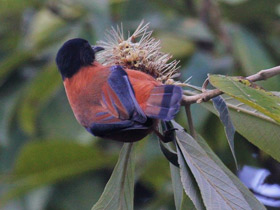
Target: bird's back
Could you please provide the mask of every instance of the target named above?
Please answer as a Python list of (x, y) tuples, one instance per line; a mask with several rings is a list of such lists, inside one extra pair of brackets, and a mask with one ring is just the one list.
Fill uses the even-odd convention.
[(156, 87), (162, 85), (162, 83), (156, 80), (151, 76), (142, 72), (134, 70), (128, 69), (125, 70), (128, 75), (130, 81), (134, 90), (136, 99), (142, 109), (145, 110), (146, 106), (147, 106), (147, 102), (150, 96), (151, 91)]
[(138, 71), (132, 70), (126, 70), (127, 73), (134, 89), (136, 98), (142, 109), (147, 116), (151, 118), (164, 120), (168, 121), (174, 118), (176, 113), (179, 111), (181, 98), (182, 98), (182, 91), (181, 87), (176, 86), (172, 85), (165, 85), (160, 82), (156, 80), (151, 76), (147, 74)]
[(106, 82), (109, 76), (110, 72), (108, 68), (99, 64), (96, 61), (93, 66), (84, 67), (74, 76), (70, 78), (66, 78), (64, 81), (65, 90), (71, 107), (77, 120), (84, 126), (88, 125), (95, 120), (95, 114), (103, 110), (100, 102), (102, 97), (101, 94), (101, 88)]

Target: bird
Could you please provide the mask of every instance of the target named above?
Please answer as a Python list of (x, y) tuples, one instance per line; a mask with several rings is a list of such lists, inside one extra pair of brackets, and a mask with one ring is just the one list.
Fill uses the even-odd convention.
[(166, 85), (162, 83), (146, 73), (137, 70), (129, 69), (119, 65), (106, 66), (96, 61), (96, 53), (104, 49), (103, 47), (91, 45), (87, 40), (80, 38), (75, 38), (67, 41), (61, 46), (56, 55), (56, 64), (61, 75), (68, 100), (77, 121), (89, 132), (93, 135), (105, 139), (109, 139), (124, 142), (133, 142), (141, 140), (149, 134), (153, 132), (160, 137), (163, 141), (167, 141), (164, 135), (158, 131), (158, 125), (160, 121), (165, 122), (171, 121), (180, 109), (180, 104), (182, 97), (182, 88), (174, 85)]

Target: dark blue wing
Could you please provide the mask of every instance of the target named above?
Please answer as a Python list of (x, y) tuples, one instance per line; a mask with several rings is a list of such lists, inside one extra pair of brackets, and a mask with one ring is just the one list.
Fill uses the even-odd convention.
[(110, 68), (111, 73), (108, 79), (107, 85), (106, 83), (103, 88), (102, 98), (103, 103), (107, 108), (112, 115), (120, 119), (125, 120), (130, 120), (135, 121), (141, 123), (145, 123), (147, 119), (146, 115), (144, 113), (136, 100), (133, 88), (130, 82), (127, 74), (121, 66), (114, 66)]
[(100, 136), (104, 136), (104, 135), (122, 130), (147, 129), (147, 125), (145, 125), (147, 118), (136, 100), (134, 93), (133, 87), (132, 87), (127, 74), (121, 66), (114, 66), (110, 68), (111, 73), (108, 78), (107, 83), (103, 85), (102, 90), (102, 99), (101, 103), (104, 108), (103, 111), (96, 114), (96, 121), (92, 123), (88, 130), (95, 135)]

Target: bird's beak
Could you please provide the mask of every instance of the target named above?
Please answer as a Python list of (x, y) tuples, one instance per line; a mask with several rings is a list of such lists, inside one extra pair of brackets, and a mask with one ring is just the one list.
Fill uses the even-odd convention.
[(94, 53), (104, 50), (104, 48), (99, 46), (91, 46), (94, 52)]

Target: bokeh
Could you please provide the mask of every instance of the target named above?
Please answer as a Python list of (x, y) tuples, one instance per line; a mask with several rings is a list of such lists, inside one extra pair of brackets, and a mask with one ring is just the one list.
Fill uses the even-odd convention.
[[(162, 51), (171, 54), (180, 61), (181, 82), (189, 79), (190, 84), (201, 86), (208, 74), (218, 74), (248, 76), (264, 69), (279, 65), (280, 57), (280, 2), (276, 0), (221, 0), (217, 1), (203, 0), (157, 0), (153, 1), (141, 0), (41, 0), (0, 0), (0, 171), (1, 175), (0, 186), (0, 197), (9, 203), (2, 209), (37, 210), (43, 209), (62, 210), (90, 209), (100, 196), (116, 162), (122, 143), (95, 138), (77, 123), (68, 103), (61, 78), (55, 63), (55, 56), (60, 46), (70, 38), (81, 37), (94, 44), (99, 40), (104, 40), (105, 31), (122, 23), (125, 31), (134, 31), (141, 21), (150, 22), (150, 29), (154, 31), (153, 36), (162, 42)], [(136, 170), (135, 209), (175, 209), (168, 161), (162, 155), (156, 137), (152, 135), (138, 143), (136, 151)], [(234, 163), (224, 132), (224, 128), (217, 117), (199, 105), (193, 105), (192, 110), (195, 127), (217, 154), (230, 169), (235, 170)], [(242, 135), (236, 134), (236, 154), (240, 165), (250, 165), (267, 168), (274, 172), (275, 177), (280, 175), (279, 164), (253, 146)], [(258, 84), (269, 90), (280, 91), (279, 76)], [(182, 110), (177, 117), (178, 122), (186, 126), (185, 114)]]

